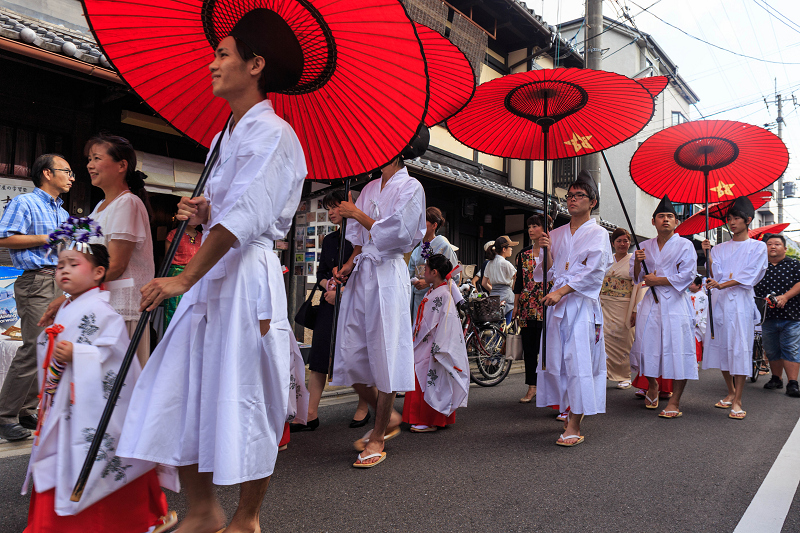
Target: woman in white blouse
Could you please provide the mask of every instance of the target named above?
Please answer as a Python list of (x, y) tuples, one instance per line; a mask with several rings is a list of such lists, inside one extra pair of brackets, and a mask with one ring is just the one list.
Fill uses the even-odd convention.
[(510, 323), (512, 319), (514, 299), (513, 286), (516, 273), (516, 267), (506, 259), (512, 255), (512, 247), (520, 243), (511, 240), (508, 236), (501, 236), (495, 240), (490, 255), (494, 254), (490, 261), (486, 264), (484, 275), (488, 280), (491, 285), (491, 291), (490, 296), (498, 296), (505, 301), (504, 311), (506, 323)]
[[(103, 244), (109, 249), (110, 265), (105, 278), (104, 288), (110, 291), (110, 304), (125, 320), (130, 336), (138, 324), (141, 287), (154, 278), (153, 246), (150, 227), (149, 204), (143, 181), (146, 176), (136, 169), (136, 154), (130, 142), (122, 137), (105, 134), (98, 134), (86, 143), (84, 152), (88, 159), (87, 167), (93, 185), (103, 190), (105, 198), (100, 201), (89, 216), (100, 225), (103, 236), (92, 239), (93, 243)], [(149, 356), (150, 350), (149, 327), (145, 329), (136, 354), (143, 367)], [(64, 297), (54, 300), (43, 318), (43, 322), (51, 322)]]

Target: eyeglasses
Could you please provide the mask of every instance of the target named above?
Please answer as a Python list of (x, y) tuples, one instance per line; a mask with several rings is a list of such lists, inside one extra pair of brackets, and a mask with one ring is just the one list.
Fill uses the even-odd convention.
[(573, 198), (580, 200), (584, 198), (589, 198), (588, 194), (582, 193), (567, 193), (564, 198), (567, 202), (568, 201)]
[(73, 178), (75, 177), (75, 173), (70, 169), (66, 168), (62, 169), (63, 168), (52, 168), (49, 170), (54, 171), (62, 171), (67, 173), (69, 177)]

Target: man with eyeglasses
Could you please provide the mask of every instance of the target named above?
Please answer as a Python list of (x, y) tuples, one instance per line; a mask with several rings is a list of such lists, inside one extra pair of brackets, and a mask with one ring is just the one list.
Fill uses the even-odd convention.
[(20, 318), (23, 344), (16, 352), (0, 391), (0, 437), (10, 441), (26, 439), (37, 426), (36, 339), (43, 329), (36, 325), (52, 300), (62, 294), (55, 284), (55, 274), (56, 254), (49, 254), (44, 246), (48, 241), (49, 234), (57, 229), (69, 216), (59, 196), (69, 191), (74, 181), (74, 174), (66, 160), (58, 154), (45, 154), (38, 157), (32, 167), (31, 177), (35, 187), (33, 192), (15, 196), (7, 206), (0, 219), (0, 247), (9, 248), (14, 267), (24, 271), (14, 284), (17, 312)]
[[(567, 206), (571, 219), (569, 223), (554, 229), (539, 239), (539, 246), (547, 249), (548, 279), (553, 281), (552, 289), (542, 300), (543, 305), (549, 306), (543, 332), (547, 340), (547, 351), (539, 360), (537, 384), (537, 407), (558, 406), (562, 413), (569, 408), (563, 433), (555, 443), (560, 446), (572, 447), (585, 441), (579, 427), (583, 416), (604, 413), (606, 401), (606, 357), (602, 327), (603, 319), (599, 296), (605, 274), (612, 264), (612, 252), (608, 233), (590, 215), (599, 203), (599, 192), (596, 184), (587, 171), (582, 171), (568, 189)], [(541, 263), (534, 271), (534, 280), (542, 280)], [(542, 363), (546, 355), (546, 368)]]

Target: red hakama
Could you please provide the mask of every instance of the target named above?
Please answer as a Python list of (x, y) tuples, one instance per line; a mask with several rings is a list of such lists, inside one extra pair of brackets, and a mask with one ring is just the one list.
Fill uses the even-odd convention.
[(406, 392), (403, 406), (402, 421), (414, 425), (421, 425), (443, 427), (455, 423), (455, 410), (450, 416), (446, 416), (431, 407), (424, 401), (423, 394), (418, 381), (415, 376), (415, 391)]
[[(658, 377), (657, 380), (660, 393), (669, 393), (673, 392), (673, 379), (663, 379), (662, 377)], [(649, 383), (647, 377), (640, 374), (632, 383), (633, 387), (640, 389), (649, 389)]]
[(702, 361), (703, 351), (703, 343), (700, 341), (696, 340), (696, 351), (697, 361), (700, 362)]
[(280, 447), (284, 445), (287, 445), (290, 441), (290, 425), (287, 421), (284, 426), (284, 431), (281, 439), (278, 446)]
[(33, 489), (29, 507), (28, 523), (23, 533), (84, 533), (90, 531), (94, 533), (143, 533), (153, 526), (160, 525), (160, 518), (166, 515), (168, 511), (166, 496), (162, 490), (155, 470), (151, 470), (77, 514), (69, 516), (58, 516), (55, 512), (55, 488), (39, 494)]

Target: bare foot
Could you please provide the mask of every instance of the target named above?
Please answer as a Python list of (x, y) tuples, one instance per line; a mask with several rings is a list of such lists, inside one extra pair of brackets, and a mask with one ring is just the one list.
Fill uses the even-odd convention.
[(256, 521), (245, 523), (238, 523), (234, 519), (229, 526), (224, 529), (224, 533), (261, 533), (260, 524)]
[(387, 433), (396, 427), (398, 427), (402, 422), (402, 416), (397, 410), (392, 410), (392, 414), (391, 414), (389, 423), (387, 427)]
[(525, 400), (523, 401), (527, 402), (531, 401), (536, 395), (536, 386), (529, 386), (526, 395), (520, 400)]
[(676, 418), (680, 412), (679, 403), (674, 401), (670, 400), (664, 410), (662, 410), (660, 414), (664, 414), (665, 417)]
[[(366, 447), (362, 453), (361, 451), (360, 457), (367, 457), (372, 454), (380, 454), (384, 449), (384, 442), (378, 443), (373, 441), (369, 441)], [(380, 456), (376, 456), (359, 462), (363, 464), (371, 464), (376, 462), (380, 460)]]
[(215, 533), (225, 527), (226, 517), (220, 505), (216, 504), (212, 507), (201, 510), (190, 510), (182, 521), (178, 525), (176, 533)]
[(722, 401), (726, 403), (732, 403), (735, 397), (735, 393), (730, 393), (724, 397)]

